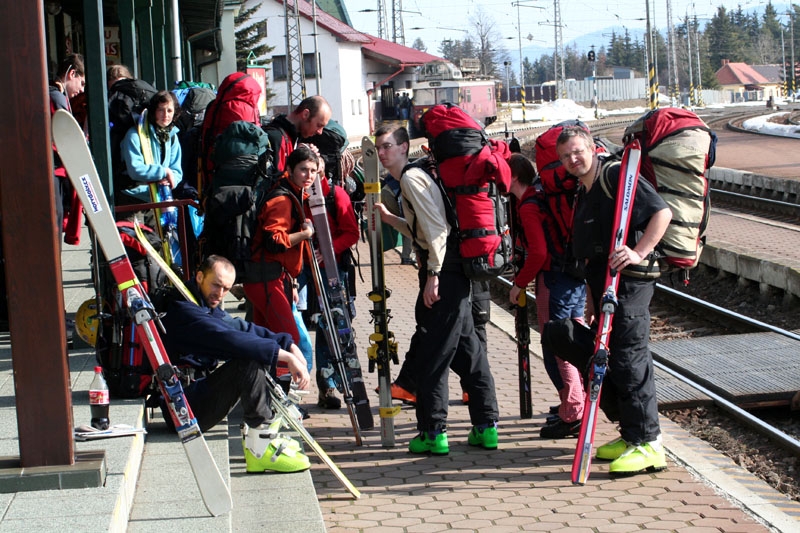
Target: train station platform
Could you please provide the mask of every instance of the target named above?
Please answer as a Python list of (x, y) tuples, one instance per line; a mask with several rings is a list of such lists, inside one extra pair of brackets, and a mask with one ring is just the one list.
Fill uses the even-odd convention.
[[(489, 353), (500, 404), (500, 449), (492, 452), (468, 447), (466, 439), (470, 424), (456, 379), (451, 379), (449, 428), (451, 451), (447, 457), (425, 457), (408, 454), (407, 443), (416, 434), (414, 411), (404, 406), (395, 419), (396, 446), (389, 449), (381, 445), (376, 395), (372, 397), (377, 429), (365, 432), (364, 446), (356, 446), (345, 410), (323, 411), (315, 406), (316, 390), (309, 394), (307, 427), (363, 495), (355, 501), (312, 453), (312, 470), (299, 474), (245, 475), (235, 413), (206, 436), (234, 496), (234, 511), (220, 517), (210, 518), (203, 507), (177, 437), (163, 429), (157, 419), (145, 435), (76, 443), (76, 450), (103, 449), (106, 456), (106, 481), (104, 487), (0, 493), (0, 531), (54, 530), (75, 531), (328, 531), (515, 531), (519, 530), (564, 531), (797, 531), (800, 527), (800, 504), (791, 501), (664, 417), (661, 422), (670, 467), (663, 472), (616, 479), (609, 478), (607, 464), (596, 460), (586, 486), (572, 486), (569, 475), (576, 439), (546, 440), (537, 436), (550, 406), (558, 399), (543, 369), (538, 336), (532, 329), (533, 418), (519, 418), (516, 348), (512, 316), (495, 305), (489, 330)], [(398, 341), (402, 358), (414, 329), (413, 306), (416, 293), (416, 268), (401, 264), (397, 252), (386, 253), (387, 284), (391, 290), (391, 327)], [(0, 449), (3, 456), (19, 455), (10, 338), (0, 334), (0, 386), (6, 401), (0, 405)], [(64, 246), (62, 261), (66, 310), (71, 316), (83, 301), (92, 297), (87, 236), (80, 247)], [(737, 245), (743, 252), (771, 263), (762, 246), (774, 243), (773, 255), (794, 258), (797, 246), (751, 230), (754, 247), (728, 221), (718, 230), (713, 227), (713, 216), (709, 243), (726, 251)], [(76, 341), (69, 353), (75, 426), (88, 423), (87, 391), (94, 362), (93, 351)], [(369, 323), (369, 252), (364, 243), (358, 245), (363, 281), (359, 280), (355, 325), (362, 364), (366, 370), (366, 343), (373, 326)], [(140, 402), (114, 402), (111, 407), (112, 423), (144, 424), (146, 413)], [(601, 418), (594, 441), (599, 445), (618, 436), (613, 425)], [(365, 375), (369, 391), (376, 387), (376, 375)], [(729, 242), (713, 235), (730, 230)], [(226, 305), (233, 309), (238, 303), (231, 298)]]

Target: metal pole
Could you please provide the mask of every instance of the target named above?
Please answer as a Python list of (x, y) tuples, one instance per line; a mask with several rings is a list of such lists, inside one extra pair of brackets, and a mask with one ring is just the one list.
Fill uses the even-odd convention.
[(525, 103), (526, 99), (525, 88), (525, 78), (523, 58), (522, 52), (521, 35), (520, 1), (518, 0), (516, 3), (518, 19), (518, 38), (519, 48), (520, 70), (520, 85), (521, 83), (520, 95), (522, 111), (522, 119), (523, 125), (526, 121), (526, 114)]
[(792, 74), (792, 102), (796, 101), (796, 74), (795, 51), (795, 44), (793, 30), (793, 14), (790, 14), (790, 28), (791, 50)]
[(182, 46), (179, 15), (180, 17), (179, 0), (171, 0), (172, 44), (172, 62), (173, 74), (175, 82), (184, 80), (181, 54)]
[(599, 118), (598, 107), (598, 93), (597, 88), (596, 65), (596, 57), (594, 54), (594, 45), (591, 45), (593, 61), (592, 62), (593, 89), (594, 113), (595, 118)]
[(311, 0), (312, 8), (313, 32), (313, 38), (315, 61), (315, 71), (316, 91), (316, 95), (321, 95), (320, 76), (321, 78), (321, 65), (319, 55), (317, 36), (317, 25), (316, 4), (316, 0)]
[[(648, 93), (649, 95), (649, 109), (657, 109), (657, 87), (653, 87), (656, 83), (655, 78), (655, 70), (654, 63), (655, 51), (652, 45), (652, 40), (650, 40), (648, 68), (649, 89)], [(649, 0), (645, 1), (647, 14), (646, 19), (646, 27), (647, 39), (651, 39), (650, 9), (649, 4)]]

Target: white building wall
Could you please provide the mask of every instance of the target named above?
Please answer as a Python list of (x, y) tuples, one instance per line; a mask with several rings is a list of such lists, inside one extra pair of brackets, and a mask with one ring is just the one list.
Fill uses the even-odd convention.
[[(318, 25), (317, 30), (317, 45), (321, 65), (320, 92), (329, 102), (332, 108), (332, 118), (341, 123), (351, 138), (363, 136), (369, 133), (369, 121), (368, 104), (363, 72), (363, 58), (360, 43), (341, 42), (324, 28)], [(259, 11), (253, 15), (251, 20), (266, 19), (267, 29), (267, 44), (274, 48), (267, 57), (258, 58), (261, 60), (270, 59), (274, 56), (282, 56), (286, 54), (285, 27), (283, 15), (283, 5), (268, 0), (262, 3)], [(268, 114), (272, 115), (276, 106), (285, 109), (288, 91), (287, 80), (274, 80), (274, 70), (268, 64), (267, 86), (275, 95), (268, 102)], [(300, 28), (301, 42), (303, 54), (312, 54), (314, 50), (314, 30), (312, 21), (300, 17)], [(310, 77), (305, 82), (307, 96), (317, 95), (316, 78)]]

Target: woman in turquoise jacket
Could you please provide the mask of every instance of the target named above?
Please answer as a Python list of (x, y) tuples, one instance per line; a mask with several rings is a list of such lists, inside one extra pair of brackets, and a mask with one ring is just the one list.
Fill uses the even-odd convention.
[(181, 157), (181, 147), (177, 137), (178, 128), (173, 125), (181, 110), (174, 94), (168, 91), (159, 91), (151, 99), (139, 122), (128, 131), (121, 144), (121, 153), (125, 163), (128, 175), (132, 182), (122, 192), (132, 198), (118, 199), (118, 205), (151, 201), (149, 187), (151, 183), (168, 183), (173, 190), (182, 180)]

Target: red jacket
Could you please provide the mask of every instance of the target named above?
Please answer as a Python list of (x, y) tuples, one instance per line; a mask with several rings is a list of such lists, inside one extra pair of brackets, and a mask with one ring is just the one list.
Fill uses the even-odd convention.
[[(283, 180), (284, 188), (293, 192), (295, 197), (284, 194), (280, 194), (266, 201), (258, 216), (258, 225), (252, 246), (252, 260), (258, 262), (278, 262), (288, 274), (295, 278), (301, 273), (308, 243), (307, 239), (292, 247), (290, 242), (288, 234), (298, 232), (305, 218), (305, 214), (302, 207), (298, 208), (297, 204), (300, 191), (287, 180)], [(308, 196), (303, 194), (303, 204)]]
[(514, 284), (519, 287), (524, 288), (534, 280), (540, 271), (550, 269), (550, 257), (548, 253), (546, 240), (542, 224), (544, 216), (535, 198), (538, 193), (534, 186), (529, 186), (517, 203), (518, 209), (518, 219), (522, 234), (518, 240), (524, 251), (524, 263), (515, 277)]

